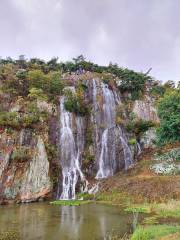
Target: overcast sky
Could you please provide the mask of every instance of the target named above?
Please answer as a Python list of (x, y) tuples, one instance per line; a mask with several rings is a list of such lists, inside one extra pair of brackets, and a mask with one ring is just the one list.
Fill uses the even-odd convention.
[(5, 57), (7, 56), (16, 57), (23, 53), (27, 58), (32, 57), (38, 57), (48, 59), (54, 56), (58, 56), (62, 60), (68, 60), (78, 55), (83, 54), (87, 59), (103, 65), (109, 64), (110, 61), (124, 67), (145, 72), (152, 66), (151, 75), (160, 80), (165, 81), (171, 79), (176, 80), (180, 80), (180, 0), (0, 0), (0, 56)]

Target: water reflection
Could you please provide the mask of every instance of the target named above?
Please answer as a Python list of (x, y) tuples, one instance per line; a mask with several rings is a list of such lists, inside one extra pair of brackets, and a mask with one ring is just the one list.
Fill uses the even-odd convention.
[(79, 206), (52, 206), (48, 204), (44, 203), (40, 204), (29, 204), (10, 206), (0, 206), (0, 231), (7, 231), (11, 229), (14, 229), (20, 232), (22, 239), (31, 240), (37, 239), (41, 240), (98, 240), (105, 239), (105, 236), (107, 236), (107, 232), (111, 232), (113, 228), (113, 230), (117, 230), (122, 237), (126, 232), (131, 232), (132, 220), (133, 220), (132, 215), (128, 215), (120, 212), (119, 208), (114, 207), (110, 206), (106, 206), (97, 204), (91, 204)]

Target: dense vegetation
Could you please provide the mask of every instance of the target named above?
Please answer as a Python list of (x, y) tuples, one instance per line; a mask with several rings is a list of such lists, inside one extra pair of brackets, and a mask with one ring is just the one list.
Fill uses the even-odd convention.
[[(27, 61), (22, 54), (17, 61), (10, 58), (0, 60), (0, 98), (2, 92), (9, 98), (11, 102), (21, 99), (28, 104), (25, 110), (19, 113), (7, 112), (0, 103), (0, 125), (16, 128), (21, 127), (32, 127), (42, 119), (46, 118), (45, 113), (40, 113), (36, 105), (37, 100), (58, 104), (59, 95), (65, 94), (66, 98), (65, 103), (66, 110), (82, 116), (89, 114), (91, 108), (85, 101), (86, 84), (85, 86), (82, 81), (75, 82), (71, 76), (78, 75), (80, 80), (84, 73), (89, 72), (99, 75), (104, 83), (108, 84), (110, 89), (115, 86), (120, 91), (125, 103), (123, 111), (127, 112), (130, 120), (125, 122), (122, 116), (117, 116), (117, 124), (123, 124), (129, 132), (133, 134), (131, 144), (135, 142), (133, 138), (138, 139), (145, 131), (154, 126), (153, 122), (141, 120), (134, 118), (133, 120), (129, 114), (132, 108), (128, 109), (132, 104), (134, 100), (141, 99), (148, 91), (158, 104), (158, 112), (161, 122), (158, 131), (158, 143), (162, 144), (170, 142), (179, 141), (179, 127), (180, 123), (179, 108), (179, 90), (176, 89), (173, 81), (169, 81), (163, 85), (158, 81), (156, 81), (147, 74), (136, 72), (132, 70), (122, 68), (115, 64), (110, 63), (108, 66), (100, 66), (87, 60), (81, 55), (71, 61), (65, 62), (59, 62), (57, 57), (46, 62), (37, 58), (33, 58)], [(64, 86), (76, 86), (76, 92), (69, 90), (64, 90)], [(34, 106), (33, 112), (31, 106)], [(71, 79), (71, 83), (69, 80), (66, 79)]]
[(165, 94), (163, 98), (159, 100), (158, 107), (158, 112), (161, 122), (160, 126), (157, 131), (158, 135), (158, 143), (163, 144), (171, 142), (180, 141), (180, 94), (179, 90), (174, 90)]
[(144, 87), (147, 81), (151, 81), (151, 77), (145, 74), (136, 72), (128, 69), (121, 68), (116, 64), (109, 64), (109, 66), (100, 66), (91, 62), (85, 60), (85, 59), (81, 54), (79, 57), (75, 58), (71, 61), (63, 63), (62, 62), (58, 62), (58, 58), (54, 58), (47, 62), (40, 59), (34, 58), (27, 61), (24, 56), (20, 56), (18, 60), (14, 60), (10, 58), (0, 60), (0, 80), (4, 83), (3, 90), (15, 96), (21, 95), (22, 96), (26, 96), (29, 92), (31, 88), (41, 89), (47, 96), (51, 99), (62, 92), (63, 87), (62, 74), (75, 72), (79, 74), (85, 71), (100, 73), (106, 72), (112, 74), (117, 81), (120, 91), (125, 92), (127, 91), (132, 94), (133, 100), (141, 96), (144, 90)]

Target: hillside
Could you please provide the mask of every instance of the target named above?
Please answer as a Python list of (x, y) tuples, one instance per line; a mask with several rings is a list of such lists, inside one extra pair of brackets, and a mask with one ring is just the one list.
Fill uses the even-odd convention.
[[(148, 75), (121, 68), (114, 64), (104, 67), (87, 61), (81, 56), (68, 63), (60, 63), (54, 58), (48, 62), (38, 59), (25, 60), (22, 55), (19, 60), (5, 59), (0, 60), (0, 187), (0, 203), (37, 201), (49, 198), (72, 199), (76, 198), (78, 192), (87, 192), (95, 194), (98, 188), (101, 200), (103, 191), (107, 194), (113, 192), (122, 193), (140, 201), (146, 200), (150, 202), (165, 199), (179, 199), (179, 187), (178, 183), (179, 177), (179, 116), (177, 105), (179, 100), (179, 90), (175, 88), (173, 82), (168, 82), (163, 85)], [(174, 106), (170, 103), (172, 114), (175, 108), (178, 115), (172, 115), (166, 119), (164, 112), (164, 104), (167, 109), (172, 98)], [(161, 158), (162, 152), (170, 152), (170, 157)], [(171, 150), (175, 152), (176, 156), (171, 159)], [(156, 160), (156, 155), (160, 156), (160, 160)]]

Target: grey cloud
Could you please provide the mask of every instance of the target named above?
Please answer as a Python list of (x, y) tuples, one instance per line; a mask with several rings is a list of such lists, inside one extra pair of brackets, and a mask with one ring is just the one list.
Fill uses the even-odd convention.
[(179, 14), (180, 4), (179, 0), (0, 0), (0, 27), (1, 31), (0, 38), (0, 56), (11, 56), (16, 57), (21, 54), (31, 57), (35, 56), (48, 59), (54, 56), (58, 56), (63, 60), (67, 60), (79, 54), (84, 54), (89, 59), (101, 64), (107, 64), (111, 61), (117, 63), (121, 66), (127, 67), (139, 71), (146, 71), (149, 67), (153, 68), (152, 73), (156, 78), (164, 80), (172, 79), (176, 80), (180, 80), (180, 71), (179, 67), (180, 61), (180, 16)]

